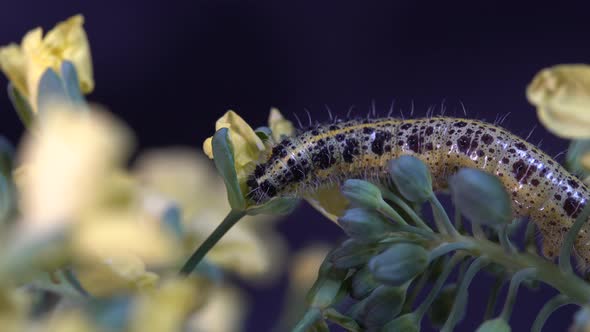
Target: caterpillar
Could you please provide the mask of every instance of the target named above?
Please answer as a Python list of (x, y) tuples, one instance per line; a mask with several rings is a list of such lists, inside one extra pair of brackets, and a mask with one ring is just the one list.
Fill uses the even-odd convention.
[[(477, 168), (497, 176), (511, 197), (515, 217), (529, 217), (537, 226), (542, 236), (542, 253), (549, 258), (556, 257), (564, 237), (590, 197), (589, 189), (577, 178), (568, 173), (560, 164), (528, 142), (500, 127), (477, 120), (448, 117), (433, 117), (407, 120), (392, 118), (354, 120), (317, 126), (275, 144), (264, 162), (257, 165), (248, 179), (249, 198), (259, 203), (265, 202), (274, 197), (299, 196), (324, 184), (341, 182), (350, 178), (360, 178), (379, 183), (387, 180), (386, 165), (388, 161), (403, 155), (413, 155), (425, 162), (432, 174), (434, 191), (444, 190), (449, 177), (461, 167)], [(574, 248), (581, 264), (590, 267), (590, 246), (589, 225), (585, 224), (575, 240)]]

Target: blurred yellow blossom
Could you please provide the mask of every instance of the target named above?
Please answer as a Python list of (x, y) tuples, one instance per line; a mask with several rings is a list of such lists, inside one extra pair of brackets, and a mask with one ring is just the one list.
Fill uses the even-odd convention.
[(0, 68), (23, 96), (28, 99), (32, 109), (36, 110), (39, 81), (43, 73), (50, 67), (59, 74), (61, 65), (65, 60), (73, 62), (78, 75), (81, 91), (85, 93), (90, 93), (94, 87), (92, 64), (90, 49), (86, 34), (83, 28), (84, 19), (83, 15), (75, 15), (64, 21), (59, 23), (43, 37), (43, 32), (41, 28), (37, 28), (30, 31), (25, 35), (20, 45), (12, 44), (0, 48)]
[(18, 158), (23, 166), (15, 176), (21, 197), (20, 206), (23, 217), (23, 224), (32, 232), (43, 232), (62, 223), (73, 222), (72, 217), (78, 215), (95, 204), (106, 178), (112, 176), (129, 152), (131, 134), (123, 125), (106, 113), (97, 111), (90, 113), (83, 112), (71, 106), (56, 105), (55, 109), (38, 121), (35, 133), (29, 133), (21, 144)]
[[(209, 282), (202, 278), (192, 276), (185, 278), (169, 279), (160, 284), (157, 288), (139, 295), (136, 303), (132, 321), (130, 331), (135, 332), (140, 332), (180, 331), (191, 314), (201, 306), (209, 297)], [(219, 321), (220, 324), (224, 322)]]
[(159, 278), (157, 274), (147, 271), (144, 262), (135, 255), (126, 255), (119, 253), (116, 255), (96, 262), (92, 262), (77, 270), (76, 274), (83, 288), (94, 296), (103, 296), (114, 295), (126, 290), (138, 290), (154, 288)]
[[(138, 179), (147, 189), (162, 194), (176, 203), (181, 210), (187, 254), (191, 253), (213, 230), (225, 216), (230, 207), (227, 200), (218, 198), (224, 196), (225, 188), (222, 180), (210, 163), (199, 151), (187, 148), (168, 148), (144, 153), (139, 157), (135, 167), (135, 174)], [(250, 278), (272, 278), (278, 273), (284, 252), (284, 241), (271, 227), (270, 221), (277, 218), (269, 215), (259, 215), (255, 216), (246, 216), (243, 221), (237, 224), (212, 248), (207, 257), (212, 263)]]
[(237, 289), (230, 286), (216, 286), (211, 290), (211, 294), (205, 303), (190, 319), (188, 323), (188, 331), (195, 332), (238, 332), (244, 330), (244, 323), (247, 312), (246, 307), (246, 302), (242, 294)]
[[(142, 192), (137, 182), (125, 173), (123, 165), (131, 147), (131, 133), (123, 124), (105, 112), (98, 109), (84, 112), (72, 106), (56, 105), (37, 120), (36, 130), (25, 138), (19, 153), (21, 168), (17, 175), (17, 185), (21, 195), (20, 203), (22, 217), (19, 223), (21, 237), (35, 239), (59, 229), (65, 229), (75, 269), (82, 284), (90, 290), (96, 290), (98, 295), (105, 295), (113, 291), (146, 287), (155, 282), (155, 275), (147, 271), (145, 266), (176, 266), (181, 254), (179, 246), (173, 234), (162, 228), (159, 220), (144, 209)], [(110, 278), (110, 284), (102, 286), (102, 283)]]
[(285, 119), (278, 109), (274, 108), (271, 108), (268, 121), (269, 127), (272, 132), (272, 136), (275, 142), (279, 142), (282, 136), (290, 136), (294, 135), (295, 131), (293, 124), (289, 121)]
[(533, 79), (527, 89), (527, 98), (537, 109), (539, 119), (545, 127), (558, 136), (565, 138), (590, 138), (590, 66), (581, 64), (563, 64), (541, 70)]
[(42, 322), (38, 325), (38, 329), (32, 329), (32, 331), (47, 332), (99, 332), (101, 331), (91, 319), (78, 310), (72, 310), (68, 311), (64, 311), (53, 315), (47, 320)]

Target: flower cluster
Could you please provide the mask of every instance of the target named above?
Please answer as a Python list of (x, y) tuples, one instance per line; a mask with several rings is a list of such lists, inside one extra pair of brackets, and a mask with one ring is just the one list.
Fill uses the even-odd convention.
[[(41, 27), (30, 31), (19, 45), (13, 44), (0, 48), (0, 69), (10, 79), (9, 96), (28, 131), (17, 148), (0, 136), (0, 325), (3, 331), (214, 331), (225, 332), (242, 330), (248, 303), (242, 291), (228, 279), (230, 274), (254, 283), (270, 282), (278, 276), (285, 253), (284, 240), (274, 230), (275, 215), (252, 215), (232, 229), (194, 270), (185, 276), (177, 274), (187, 256), (203, 243), (231, 207), (225, 198), (225, 184), (200, 150), (184, 147), (174, 147), (143, 152), (129, 168), (128, 159), (134, 148), (133, 132), (114, 115), (98, 106), (87, 103), (84, 95), (92, 91), (94, 85), (89, 44), (83, 27), (84, 17), (77, 15), (60, 23), (44, 36)], [(236, 151), (250, 151), (236, 154), (236, 170), (245, 170), (267, 146), (235, 113), (229, 112), (218, 124), (219, 128), (230, 128)], [(273, 109), (270, 114), (268, 134), (276, 138), (293, 133), (292, 125)], [(239, 146), (243, 137), (252, 140)]]

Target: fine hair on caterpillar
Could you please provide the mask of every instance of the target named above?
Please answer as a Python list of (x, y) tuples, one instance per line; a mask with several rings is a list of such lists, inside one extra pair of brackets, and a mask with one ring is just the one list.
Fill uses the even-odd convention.
[[(527, 217), (536, 224), (542, 236), (542, 252), (548, 258), (556, 257), (566, 234), (590, 197), (590, 191), (580, 180), (566, 171), (562, 166), (532, 144), (498, 126), (477, 120), (451, 117), (432, 117), (413, 119), (386, 118), (380, 118), (334, 122), (323, 125), (318, 125), (275, 144), (265, 161), (257, 165), (248, 179), (249, 198), (257, 203), (263, 203), (275, 197), (302, 196), (322, 186), (342, 183), (345, 179), (356, 178), (384, 184), (388, 179), (386, 169), (387, 162), (403, 155), (412, 155), (422, 160), (428, 167), (432, 175), (434, 191), (444, 189), (450, 176), (463, 167), (477, 168), (497, 176), (511, 196), (514, 217)], [(580, 264), (584, 267), (590, 266), (590, 226), (586, 223), (579, 232), (574, 247)]]

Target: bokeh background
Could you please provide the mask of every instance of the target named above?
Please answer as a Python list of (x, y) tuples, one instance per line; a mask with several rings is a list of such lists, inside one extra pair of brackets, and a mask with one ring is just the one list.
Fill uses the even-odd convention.
[[(89, 99), (103, 103), (131, 125), (137, 135), (140, 149), (177, 145), (201, 146), (203, 140), (212, 134), (215, 120), (229, 109), (235, 110), (254, 126), (264, 124), (271, 106), (277, 107), (294, 122), (293, 112), (307, 122), (306, 108), (315, 122), (328, 119), (327, 105), (334, 114), (343, 116), (352, 104), (357, 115), (366, 115), (373, 101), (381, 114), (386, 114), (391, 102), (395, 100), (396, 114), (402, 109), (407, 116), (413, 102), (415, 116), (424, 115), (428, 107), (445, 103), (448, 115), (463, 115), (462, 102), (469, 117), (490, 120), (510, 113), (504, 126), (524, 137), (538, 124), (534, 111), (524, 98), (525, 87), (539, 69), (558, 63), (581, 63), (590, 61), (590, 33), (589, 6), (582, 1), (555, 1), (545, 4), (541, 1), (284, 1), (270, 0), (248, 1), (226, 0), (185, 1), (171, 0), (82, 1), (68, 0), (2, 1), (0, 8), (0, 45), (19, 40), (25, 32), (37, 25), (47, 28), (75, 13), (84, 13), (94, 61), (96, 89)], [(293, 251), (315, 241), (334, 241), (342, 237), (340, 230), (306, 205), (278, 225)], [(247, 331), (269, 331), (280, 311), (287, 280), (284, 275), (280, 281), (265, 288), (248, 286), (251, 303)], [(539, 294), (522, 290), (511, 321), (514, 331), (528, 330), (538, 310), (552, 292), (544, 288)], [(472, 285), (469, 312), (459, 331), (473, 331), (479, 323), (485, 306), (483, 296), (490, 285), (490, 279), (480, 278)], [(24, 131), (5, 94), (0, 92), (0, 132), (16, 142)], [(542, 148), (553, 156), (567, 147), (567, 142), (554, 138), (540, 126), (530, 137), (531, 142), (543, 141)], [(550, 319), (545, 331), (565, 331), (574, 311), (570, 308), (560, 311)], [(6, 78), (1, 76), (0, 86), (6, 86)]]

